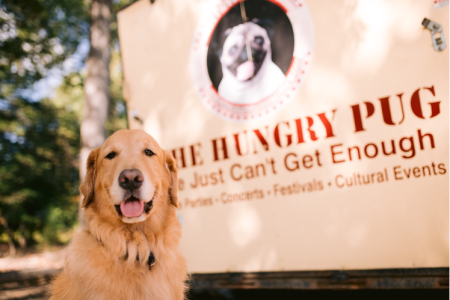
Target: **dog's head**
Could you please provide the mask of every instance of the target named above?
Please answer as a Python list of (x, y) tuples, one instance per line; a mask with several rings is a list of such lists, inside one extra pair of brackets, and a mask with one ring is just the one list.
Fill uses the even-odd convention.
[[(267, 31), (265, 29), (254, 22), (246, 22), (246, 23), (238, 25), (226, 31), (225, 34), (227, 37), (224, 43), (220, 59), (222, 64), (222, 69), (226, 68), (238, 81), (246, 81), (250, 80), (257, 75), (267, 57), (267, 59), (271, 59), (271, 43)], [(250, 48), (252, 60), (250, 60), (248, 48), (248, 45)]]
[(105, 141), (104, 145), (92, 151), (87, 159), (87, 173), (85, 179), (80, 188), (83, 198), (82, 207), (88, 208), (92, 206), (96, 213), (108, 218), (115, 217), (126, 223), (135, 223), (143, 221), (153, 214), (161, 215), (171, 204), (178, 208), (177, 189), (177, 170), (175, 162), (171, 154), (163, 150), (153, 138), (142, 130), (122, 130), (113, 134)]

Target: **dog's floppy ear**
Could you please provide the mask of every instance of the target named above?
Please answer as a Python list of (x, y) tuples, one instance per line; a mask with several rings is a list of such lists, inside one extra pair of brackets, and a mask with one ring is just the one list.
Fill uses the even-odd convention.
[(84, 181), (81, 185), (80, 187), (80, 191), (83, 196), (82, 203), (81, 207), (86, 207), (93, 200), (94, 196), (94, 185), (96, 173), (96, 169), (95, 166), (98, 154), (100, 148), (95, 148), (97, 149), (92, 150), (88, 157), (86, 165), (87, 170), (86, 175)]
[(169, 195), (171, 203), (176, 207), (179, 208), (178, 197), (177, 192), (178, 194), (178, 171), (177, 169), (176, 162), (173, 157), (171, 153), (167, 151), (163, 151), (165, 152), (166, 167), (170, 173)]
[(260, 19), (256, 18), (255, 18), (250, 21), (252, 22), (266, 30), (267, 33), (269, 38), (271, 41), (273, 40), (275, 28), (274, 23), (271, 19), (265, 18)]

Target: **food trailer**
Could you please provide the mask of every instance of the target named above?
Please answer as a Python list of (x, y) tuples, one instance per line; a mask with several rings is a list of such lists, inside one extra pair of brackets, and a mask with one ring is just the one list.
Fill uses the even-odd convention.
[(239, 0), (140, 0), (118, 12), (119, 33), (124, 75), (124, 91), (130, 128), (141, 128), (150, 134), (176, 158), (179, 171), (179, 217), (183, 232), (181, 248), (187, 259), (195, 288), (361, 289), (448, 288), (449, 240), (449, 59), (448, 45), (449, 19), (448, 1), (412, 1)]

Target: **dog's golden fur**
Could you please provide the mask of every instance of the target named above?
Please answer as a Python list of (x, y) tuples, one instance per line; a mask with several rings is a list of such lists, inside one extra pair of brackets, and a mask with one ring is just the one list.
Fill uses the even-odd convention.
[[(181, 233), (181, 228), (174, 208), (178, 207), (177, 190), (177, 169), (172, 155), (161, 149), (152, 137), (140, 130), (121, 130), (112, 135), (103, 146), (92, 151), (88, 159), (86, 177), (80, 188), (83, 198), (83, 205), (87, 227), (76, 236), (68, 247), (64, 268), (51, 287), (51, 300), (62, 299), (109, 299), (184, 299), (186, 290), (187, 268), (185, 260), (178, 250)], [(141, 216), (132, 219), (119, 215), (114, 206), (125, 199), (118, 199), (122, 194), (117, 186), (118, 174), (124, 169), (139, 169), (143, 174), (147, 185), (142, 187), (141, 197), (144, 201), (153, 200), (153, 206), (149, 212), (143, 212)], [(150, 253), (154, 253), (155, 263), (151, 271), (147, 263)], [(111, 151), (117, 155), (112, 159), (106, 158)], [(148, 148), (154, 155), (146, 155)]]

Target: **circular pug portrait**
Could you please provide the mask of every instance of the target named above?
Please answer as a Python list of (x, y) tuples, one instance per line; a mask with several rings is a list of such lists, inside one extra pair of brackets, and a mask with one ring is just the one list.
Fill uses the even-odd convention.
[[(248, 0), (233, 6), (219, 21), (211, 37), (207, 58), (208, 73), (212, 83), (221, 97), (233, 103), (241, 104), (254, 103), (271, 95), (280, 87), (284, 80), (292, 60), (294, 45), (294, 38), (292, 26), (287, 16), (279, 6), (269, 1)], [(248, 21), (244, 22), (242, 18), (244, 12)]]
[(194, 83), (202, 101), (208, 109), (224, 119), (236, 122), (246, 122), (271, 115), (280, 109), (300, 86), (302, 78), (311, 58), (313, 45), (312, 24), (306, 5), (300, 0), (247, 0), (245, 1), (212, 1), (206, 9), (195, 34), (191, 55), (191, 71)]

